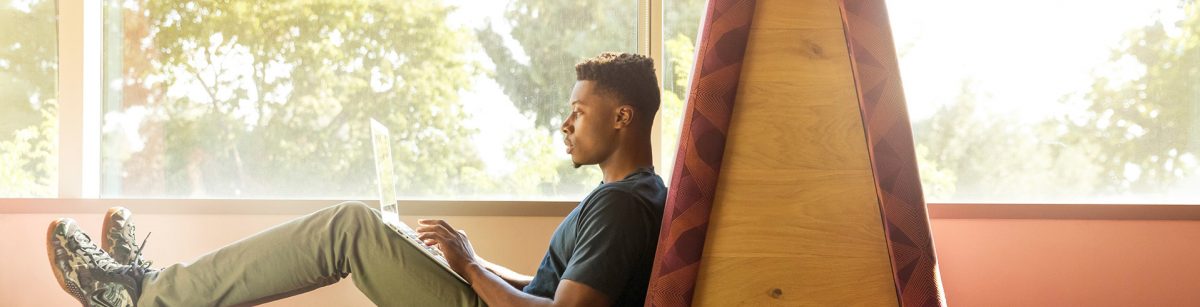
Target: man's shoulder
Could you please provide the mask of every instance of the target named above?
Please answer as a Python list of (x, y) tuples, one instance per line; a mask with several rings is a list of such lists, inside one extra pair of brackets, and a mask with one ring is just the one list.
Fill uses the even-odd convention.
[(640, 215), (644, 214), (655, 215), (655, 211), (661, 212), (663, 205), (647, 195), (643, 192), (631, 187), (625, 186), (606, 186), (595, 190), (581, 206), (581, 213), (585, 215), (591, 215), (599, 213), (622, 215)]
[(642, 202), (631, 188), (617, 185), (606, 185), (594, 190), (583, 204), (583, 209), (596, 209), (609, 206), (614, 206), (638, 204)]

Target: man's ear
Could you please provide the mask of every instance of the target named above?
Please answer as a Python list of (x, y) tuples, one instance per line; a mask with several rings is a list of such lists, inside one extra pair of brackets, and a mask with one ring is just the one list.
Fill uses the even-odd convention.
[(615, 126), (617, 128), (629, 127), (632, 123), (634, 112), (633, 108), (629, 105), (623, 105), (618, 108)]

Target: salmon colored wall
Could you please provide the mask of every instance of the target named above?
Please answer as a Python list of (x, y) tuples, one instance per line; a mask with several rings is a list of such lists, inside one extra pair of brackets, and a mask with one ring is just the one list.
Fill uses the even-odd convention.
[(1200, 306), (1200, 221), (1005, 219), (933, 219), (932, 228), (947, 300), (950, 306)]
[[(46, 228), (51, 219), (61, 216), (75, 218), (94, 240), (98, 238), (102, 214), (0, 214), (0, 251), (4, 251), (0, 263), (0, 306), (78, 306), (77, 302), (59, 288), (50, 270), (44, 243)], [(139, 233), (153, 232), (145, 249), (145, 254), (158, 265), (187, 261), (229, 243), (295, 217), (287, 215), (136, 215)], [(453, 225), (467, 231), (478, 253), (489, 260), (507, 266), (521, 273), (532, 274), (543, 256), (551, 233), (561, 220), (561, 217), (480, 217), (464, 216), (445, 218)], [(353, 280), (345, 279), (339, 283), (307, 293), (275, 302), (265, 306), (375, 306), (354, 288)]]

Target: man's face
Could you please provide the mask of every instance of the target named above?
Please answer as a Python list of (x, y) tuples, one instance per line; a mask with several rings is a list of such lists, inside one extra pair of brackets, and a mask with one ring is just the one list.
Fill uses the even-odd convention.
[(576, 167), (583, 165), (597, 164), (604, 161), (615, 151), (618, 140), (617, 136), (618, 120), (617, 122), (618, 105), (609, 95), (605, 95), (599, 92), (594, 81), (577, 81), (573, 89), (569, 102), (570, 112), (560, 127), (564, 135), (564, 141), (567, 147), (567, 151)]

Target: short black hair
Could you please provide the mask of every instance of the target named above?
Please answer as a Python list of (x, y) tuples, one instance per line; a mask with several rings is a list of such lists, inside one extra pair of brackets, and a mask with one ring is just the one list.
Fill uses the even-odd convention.
[(605, 52), (593, 58), (584, 60), (575, 66), (578, 81), (594, 81), (600, 91), (615, 94), (616, 98), (632, 106), (636, 111), (635, 119), (648, 127), (652, 126), (654, 115), (660, 107), (661, 98), (652, 58), (642, 55), (626, 53)]

